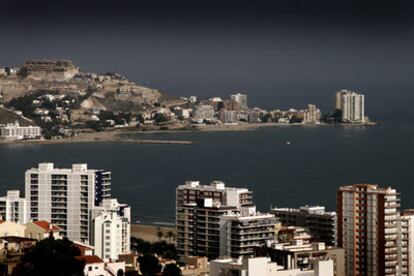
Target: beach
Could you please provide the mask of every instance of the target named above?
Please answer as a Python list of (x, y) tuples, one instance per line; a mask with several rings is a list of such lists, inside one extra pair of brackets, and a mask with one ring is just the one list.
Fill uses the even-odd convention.
[[(170, 238), (168, 237), (168, 233), (171, 232), (176, 236), (176, 232), (175, 227), (161, 226), (148, 225), (140, 224), (132, 224), (131, 227), (131, 236), (133, 237), (140, 238), (146, 241), (153, 242), (159, 241), (162, 240), (169, 242), (170, 242)], [(163, 237), (160, 239), (157, 233), (161, 231), (163, 233)], [(175, 241), (175, 238), (171, 238), (171, 241)]]

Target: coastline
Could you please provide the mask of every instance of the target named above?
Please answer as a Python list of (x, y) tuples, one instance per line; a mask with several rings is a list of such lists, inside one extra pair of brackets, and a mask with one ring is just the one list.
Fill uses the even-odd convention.
[(257, 123), (253, 124), (249, 123), (241, 124), (200, 125), (196, 125), (193, 129), (181, 129), (159, 130), (150, 130), (128, 129), (108, 130), (100, 132), (84, 132), (78, 135), (72, 137), (59, 139), (53, 139), (47, 140), (43, 139), (31, 140), (0, 140), (0, 145), (21, 144), (44, 144), (48, 145), (82, 143), (114, 143), (137, 144), (164, 144), (187, 145), (195, 144), (195, 141), (183, 140), (173, 140), (151, 139), (138, 139), (125, 137), (131, 134), (151, 134), (174, 133), (204, 132), (249, 131), (253, 131), (261, 128), (274, 127), (358, 127), (368, 127), (377, 126), (379, 123), (371, 122), (363, 124), (324, 124), (326, 123), (316, 124), (288, 123)]
[(88, 133), (82, 133), (76, 136), (68, 138), (56, 139), (44, 140), (46, 139), (38, 140), (0, 140), (0, 145), (21, 144), (44, 144), (49, 145), (60, 144), (83, 143), (114, 143), (137, 144), (167, 144), (186, 145), (190, 145), (195, 143), (193, 141), (179, 140), (171, 140), (149, 139), (137, 139), (123, 138), (122, 135), (130, 133), (136, 133), (136, 131), (129, 131), (116, 130), (112, 131), (107, 131)]

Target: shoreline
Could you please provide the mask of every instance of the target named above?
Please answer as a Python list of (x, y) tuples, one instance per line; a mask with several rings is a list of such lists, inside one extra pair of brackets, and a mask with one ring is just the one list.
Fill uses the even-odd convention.
[(47, 145), (64, 144), (89, 143), (114, 143), (137, 144), (165, 144), (186, 145), (190, 145), (196, 143), (192, 141), (182, 140), (171, 140), (149, 139), (138, 139), (122, 138), (121, 135), (132, 133), (136, 133), (136, 131), (125, 131), (116, 130), (112, 131), (108, 131), (88, 133), (82, 133), (76, 136), (68, 138), (44, 140), (0, 140), (0, 145), (23, 144), (43, 144)]
[(58, 139), (53, 139), (47, 140), (43, 139), (31, 140), (0, 140), (0, 145), (23, 144), (43, 144), (48, 145), (63, 144), (86, 143), (114, 143), (137, 144), (158, 144), (191, 145), (196, 143), (194, 141), (184, 140), (174, 140), (126, 138), (125, 136), (129, 134), (140, 134), (144, 135), (148, 134), (179, 133), (204, 132), (249, 131), (254, 131), (261, 128), (274, 127), (353, 127), (368, 127), (377, 126), (379, 123), (371, 122), (363, 124), (313, 124), (291, 123), (260, 123), (252, 124), (248, 123), (244, 124), (232, 124), (210, 125), (198, 125), (191, 129), (150, 130), (129, 129), (117, 130), (108, 130), (100, 132), (85, 132), (73, 137)]

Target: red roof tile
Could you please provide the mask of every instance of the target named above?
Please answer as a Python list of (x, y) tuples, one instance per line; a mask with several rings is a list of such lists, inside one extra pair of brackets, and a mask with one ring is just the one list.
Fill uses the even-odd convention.
[(85, 262), (85, 264), (102, 263), (103, 263), (103, 260), (97, 256), (96, 255), (92, 255), (90, 256), (77, 256), (76, 259), (81, 260)]
[(57, 226), (49, 223), (50, 222), (44, 221), (33, 221), (34, 224), (44, 229), (46, 231), (44, 232), (49, 232), (51, 229), (54, 233), (55, 232), (62, 230)]

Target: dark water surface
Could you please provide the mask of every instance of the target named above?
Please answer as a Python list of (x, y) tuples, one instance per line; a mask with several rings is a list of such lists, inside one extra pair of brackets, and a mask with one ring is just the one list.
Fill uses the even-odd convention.
[(199, 180), (206, 182), (213, 180), (223, 180), (229, 185), (250, 187), (254, 192), (254, 197), (259, 209), (264, 211), (272, 206), (298, 206), (304, 204), (317, 204), (326, 205), (330, 210), (335, 208), (335, 193), (339, 185), (367, 182), (393, 186), (402, 193), (402, 202), (404, 207), (414, 207), (413, 165), (414, 161), (414, 128), (382, 125), (377, 127), (357, 128), (333, 127), (281, 127), (265, 128), (255, 131), (233, 132), (146, 134), (139, 134), (145, 138), (194, 140), (196, 145), (155, 145), (107, 144), (103, 143), (89, 144), (45, 145), (0, 145), (0, 192), (13, 188), (24, 188), (24, 171), (40, 162), (47, 161), (55, 162), (59, 166), (68, 166), (73, 162), (87, 162), (91, 168), (103, 168), (113, 170), (113, 196), (132, 205), (134, 219), (146, 222), (162, 221), (174, 222), (175, 187), (187, 180)]

